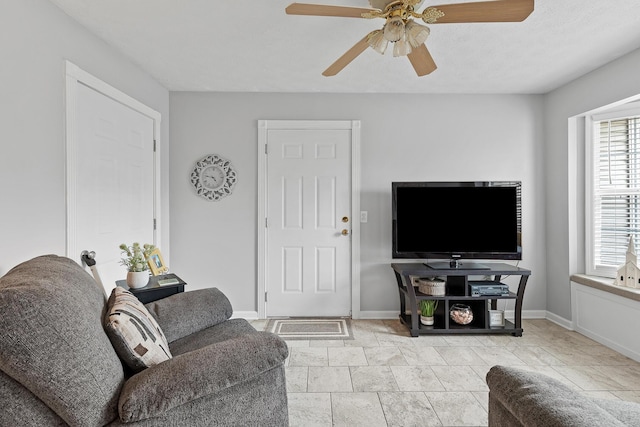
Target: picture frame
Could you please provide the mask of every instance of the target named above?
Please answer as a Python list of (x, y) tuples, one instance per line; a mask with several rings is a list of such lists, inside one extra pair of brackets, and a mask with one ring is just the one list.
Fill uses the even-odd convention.
[(502, 310), (489, 310), (489, 321), (490, 327), (504, 327), (505, 325), (504, 311)]
[(164, 274), (168, 272), (168, 268), (165, 263), (162, 257), (161, 251), (157, 248), (152, 251), (147, 260), (150, 269), (153, 276), (156, 276)]

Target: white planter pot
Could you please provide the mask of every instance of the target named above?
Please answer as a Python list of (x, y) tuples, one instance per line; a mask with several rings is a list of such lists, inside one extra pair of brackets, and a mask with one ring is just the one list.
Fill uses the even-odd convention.
[(128, 286), (133, 289), (141, 288), (147, 285), (149, 280), (149, 271), (143, 271), (141, 272), (128, 272), (126, 280)]
[(422, 325), (431, 326), (434, 324), (434, 318), (433, 316), (429, 317), (427, 317), (420, 315), (420, 321)]

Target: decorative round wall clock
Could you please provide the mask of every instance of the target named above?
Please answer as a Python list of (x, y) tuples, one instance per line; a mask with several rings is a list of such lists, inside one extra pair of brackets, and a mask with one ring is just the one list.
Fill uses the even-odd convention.
[(190, 176), (190, 180), (195, 189), (197, 194), (210, 201), (217, 201), (226, 196), (231, 195), (237, 180), (237, 174), (232, 166), (230, 161), (214, 154), (206, 156), (197, 162)]

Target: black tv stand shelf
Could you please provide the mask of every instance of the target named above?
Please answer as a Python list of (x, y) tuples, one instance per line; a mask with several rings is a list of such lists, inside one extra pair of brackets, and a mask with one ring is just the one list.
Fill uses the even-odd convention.
[[(432, 268), (422, 263), (392, 263), (391, 266), (394, 271), (397, 281), (400, 299), (400, 321), (409, 328), (412, 337), (416, 337), (422, 334), (511, 334), (515, 336), (522, 336), (522, 303), (527, 281), (532, 271), (503, 263), (496, 263), (486, 262), (483, 269), (472, 268), (466, 269), (463, 264), (456, 268)], [(521, 276), (516, 294), (510, 291), (508, 295), (493, 295), (471, 296), (470, 283), (500, 284), (502, 276)], [(446, 294), (442, 296), (434, 296), (423, 294), (411, 282), (411, 276), (420, 277), (435, 277), (446, 278)], [(504, 326), (490, 326), (489, 315), (489, 309), (496, 310), (498, 300), (515, 300), (514, 322), (505, 319)], [(435, 315), (435, 321), (433, 326), (425, 326), (420, 324), (418, 305), (419, 300), (440, 300)], [(475, 317), (469, 325), (458, 325), (449, 318), (449, 309), (455, 303), (470, 305)], [(491, 276), (490, 280), (485, 281), (469, 280), (469, 276)]]

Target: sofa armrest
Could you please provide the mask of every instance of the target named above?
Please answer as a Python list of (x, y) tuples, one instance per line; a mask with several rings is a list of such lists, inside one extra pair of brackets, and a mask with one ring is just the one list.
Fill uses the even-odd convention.
[(197, 399), (218, 393), (237, 384), (250, 380), (269, 370), (282, 366), (288, 354), (287, 344), (279, 337), (267, 332), (257, 332), (207, 346), (179, 356), (147, 369), (125, 381), (119, 400), (119, 415), (122, 422), (132, 422), (158, 416), (176, 407)]
[(233, 312), (231, 304), (226, 296), (216, 287), (180, 293), (144, 305), (158, 322), (168, 341), (172, 342), (178, 339), (220, 323), (230, 318)]
[(595, 404), (593, 400), (571, 389), (555, 379), (542, 374), (503, 366), (493, 366), (487, 374), (486, 379), (489, 389), (489, 426), (500, 426), (500, 420), (511, 419), (510, 425), (519, 425), (531, 427), (564, 426), (588, 427), (615, 426), (622, 426), (626, 425)]

